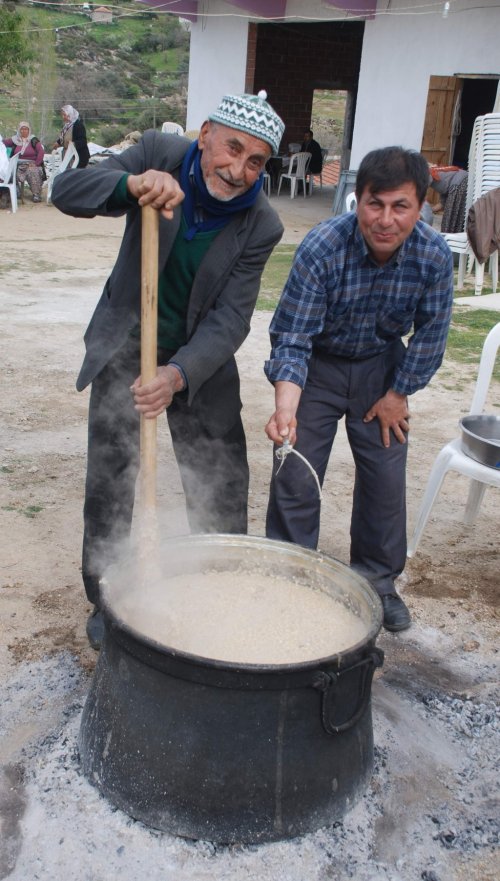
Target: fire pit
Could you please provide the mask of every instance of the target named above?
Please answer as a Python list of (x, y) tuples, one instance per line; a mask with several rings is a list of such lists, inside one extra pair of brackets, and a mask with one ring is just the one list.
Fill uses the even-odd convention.
[[(143, 584), (127, 593), (127, 567), (110, 569), (103, 587), (106, 633), (82, 719), (79, 747), (85, 775), (113, 804), (152, 827), (186, 837), (223, 843), (272, 841), (304, 834), (339, 819), (363, 792), (372, 771), (373, 743), (370, 697), (372, 674), (384, 657), (374, 644), (382, 621), (381, 603), (367, 582), (339, 562), (293, 545), (254, 537), (207, 535), (166, 542), (161, 549), (168, 571), (158, 593), (158, 584)], [(297, 640), (297, 662), (276, 662), (290, 647), (275, 649), (281, 621), (262, 644), (260, 661), (245, 662), (249, 649), (238, 614), (243, 583), (264, 581), (264, 587), (255, 587), (255, 596), (282, 590), (275, 573), (297, 593), (298, 634), (308, 629), (301, 595), (332, 608), (331, 621), (345, 614), (353, 620), (355, 641), (340, 648), (332, 626), (331, 649), (314, 655), (309, 634)], [(238, 620), (243, 643), (238, 660), (214, 657), (177, 647), (184, 639), (169, 600), (169, 580), (181, 577), (201, 582), (205, 576), (228, 578), (233, 583), (224, 615), (217, 609), (219, 631), (230, 633)], [(193, 601), (187, 631), (197, 631), (197, 618), (202, 618), (202, 633), (209, 612)], [(257, 616), (246, 629), (258, 636), (267, 623)], [(324, 631), (329, 628), (328, 613), (321, 611), (327, 625), (317, 626), (318, 645), (324, 645)], [(157, 623), (165, 615), (165, 640), (158, 639)], [(293, 614), (282, 629), (293, 631)]]

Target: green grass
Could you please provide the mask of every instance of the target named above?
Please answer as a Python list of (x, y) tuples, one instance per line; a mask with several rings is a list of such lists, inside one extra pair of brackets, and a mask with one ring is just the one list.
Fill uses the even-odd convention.
[(262, 277), (261, 286), (256, 308), (259, 310), (274, 310), (278, 303), (282, 291), (290, 270), (296, 249), (296, 245), (278, 245), (274, 250), (267, 264)]
[[(497, 311), (482, 309), (474, 309), (462, 311), (463, 307), (457, 306), (454, 310), (447, 345), (446, 356), (459, 363), (477, 366), (479, 361), (482, 348), (486, 335), (499, 320), (499, 315)], [(493, 373), (495, 379), (500, 380), (500, 364), (498, 360)]]
[(32, 519), (39, 513), (43, 510), (43, 506), (35, 505), (31, 505), (24, 508), (16, 505), (8, 505), (6, 506), (2, 506), (2, 510), (9, 511), (13, 511), (22, 514), (28, 518)]

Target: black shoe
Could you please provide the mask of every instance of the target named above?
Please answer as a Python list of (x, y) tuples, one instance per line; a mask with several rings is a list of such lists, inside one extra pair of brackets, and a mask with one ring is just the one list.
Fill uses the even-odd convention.
[(101, 611), (95, 606), (87, 621), (86, 628), (87, 637), (92, 648), (97, 651), (100, 649), (104, 635), (104, 620)]
[(399, 595), (395, 594), (385, 594), (380, 597), (382, 602), (384, 615), (383, 620), (383, 625), (386, 630), (393, 632), (401, 631), (410, 627), (411, 621), (410, 613), (407, 607)]

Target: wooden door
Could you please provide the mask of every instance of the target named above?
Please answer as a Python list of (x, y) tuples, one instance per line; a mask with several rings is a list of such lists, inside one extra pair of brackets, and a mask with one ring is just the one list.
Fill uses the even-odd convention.
[[(451, 161), (452, 139), (452, 129), (455, 105), (462, 88), (462, 79), (457, 77), (431, 76), (429, 80), (429, 87), (423, 134), (421, 150), (428, 162), (443, 165), (449, 165)], [(439, 197), (431, 188), (427, 195), (428, 201), (432, 203), (437, 202)]]

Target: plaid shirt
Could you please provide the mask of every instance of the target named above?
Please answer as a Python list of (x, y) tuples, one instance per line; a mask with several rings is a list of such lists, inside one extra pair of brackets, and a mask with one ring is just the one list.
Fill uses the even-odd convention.
[(303, 388), (306, 382), (309, 358), (314, 347), (332, 355), (358, 360), (383, 352), (392, 342), (409, 334), (413, 329), (404, 358), (396, 370), (392, 388), (400, 394), (411, 394), (425, 386), (441, 364), (445, 349), (453, 301), (453, 261), (451, 253), (443, 238), (429, 226), (420, 221), (392, 258), (381, 267), (372, 260), (358, 226), (356, 213), (349, 213), (324, 221), (310, 231), (297, 250), (291, 271), (270, 327), (272, 349), (270, 358), (265, 365), (266, 375), (271, 382), (284, 380), (293, 382)]

